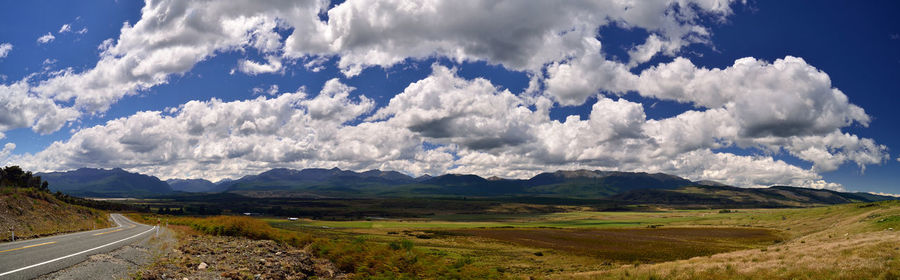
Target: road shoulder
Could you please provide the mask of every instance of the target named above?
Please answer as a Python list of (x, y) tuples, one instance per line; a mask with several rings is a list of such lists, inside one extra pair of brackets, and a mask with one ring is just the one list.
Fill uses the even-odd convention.
[(154, 233), (141, 238), (137, 241), (110, 252), (90, 255), (86, 261), (37, 278), (42, 280), (57, 279), (130, 279), (143, 267), (151, 263), (164, 252), (171, 249), (175, 244), (175, 239), (171, 231), (165, 229), (161, 229), (158, 236)]

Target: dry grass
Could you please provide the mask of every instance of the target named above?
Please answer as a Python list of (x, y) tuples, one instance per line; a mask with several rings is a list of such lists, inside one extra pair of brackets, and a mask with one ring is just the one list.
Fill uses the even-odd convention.
[[(721, 213), (717, 210), (647, 212), (573, 212), (508, 218), (500, 216), (466, 217), (472, 221), (469, 229), (462, 229), (461, 221), (447, 226), (443, 220), (408, 222), (416, 227), (401, 227), (402, 223), (389, 227), (322, 228), (315, 222), (271, 223), (288, 229), (344, 238), (363, 235), (368, 241), (384, 244), (404, 239), (412, 240), (417, 247), (436, 255), (457, 258), (469, 258), (476, 264), (493, 268), (508, 277), (544, 279), (897, 279), (900, 268), (900, 218), (900, 201), (875, 202), (799, 209), (741, 209), (734, 213)], [(582, 231), (605, 230), (610, 228), (590, 228), (597, 223), (619, 224), (622, 230), (656, 224), (664, 225), (661, 229), (694, 228), (694, 234), (704, 234), (699, 228), (774, 231), (784, 242), (775, 244), (774, 240), (729, 245), (725, 238), (723, 251), (712, 252), (704, 256), (681, 256), (679, 260), (665, 262), (653, 261), (616, 261), (602, 254), (590, 254), (590, 248), (601, 246), (590, 243), (590, 236), (581, 241), (542, 235), (541, 231)], [(520, 241), (496, 239), (474, 235), (447, 235), (439, 232), (457, 232), (461, 230), (490, 232), (503, 231), (515, 232)], [(476, 229), (485, 223), (496, 223), (510, 228)], [(627, 245), (618, 248), (657, 253), (639, 246)], [(537, 228), (543, 224), (572, 227), (567, 229)], [(714, 248), (717, 243), (714, 237), (711, 243)], [(430, 227), (420, 227), (423, 222)]]
[[(473, 263), (468, 259), (445, 258), (433, 255), (418, 249), (410, 242), (398, 242), (386, 244), (370, 242), (361, 238), (314, 237), (309, 233), (284, 230), (274, 228), (262, 220), (240, 216), (192, 217), (179, 217), (131, 214), (132, 218), (147, 223), (154, 223), (158, 221), (172, 225), (188, 226), (192, 232), (216, 236), (233, 236), (259, 240), (272, 240), (279, 244), (286, 245), (309, 252), (313, 256), (330, 260), (341, 272), (349, 273), (349, 278), (360, 279), (494, 279), (500, 278), (500, 274), (495, 271)], [(239, 257), (231, 253), (228, 257)]]
[(611, 270), (557, 275), (551, 278), (566, 279), (896, 279), (900, 278), (900, 248), (900, 239), (894, 232), (878, 232), (845, 237), (837, 237), (826, 240), (799, 241), (767, 248), (763, 250), (746, 250), (659, 264), (634, 266), (628, 265)]
[(784, 223), (797, 227), (797, 223), (810, 226), (799, 229), (805, 234), (797, 234), (787, 242), (760, 249), (744, 250), (657, 264), (627, 265), (614, 268), (587, 272), (557, 274), (547, 278), (562, 279), (900, 279), (900, 234), (893, 229), (892, 219), (900, 214), (900, 202), (883, 202), (876, 204), (854, 204), (807, 210), (809, 215), (797, 215), (798, 221)]
[(57, 199), (51, 194), (33, 189), (17, 188), (0, 188), (0, 228), (0, 241), (9, 241), (11, 237), (9, 229), (14, 228), (17, 239), (38, 237), (62, 233), (74, 232), (108, 227), (112, 225), (105, 212), (81, 206), (68, 204)]

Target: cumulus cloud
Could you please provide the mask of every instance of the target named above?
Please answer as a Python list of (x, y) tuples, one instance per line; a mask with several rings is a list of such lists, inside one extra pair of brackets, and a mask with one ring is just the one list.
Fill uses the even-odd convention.
[(702, 148), (712, 149), (735, 146), (742, 148), (759, 148), (769, 153), (778, 153), (783, 150), (801, 159), (814, 163), (814, 170), (821, 172), (833, 171), (846, 162), (855, 162), (861, 169), (870, 164), (879, 164), (889, 159), (886, 146), (877, 144), (872, 140), (841, 132), (842, 128), (855, 124), (867, 126), (872, 119), (862, 108), (851, 103), (843, 92), (832, 86), (829, 76), (799, 58), (788, 56), (770, 63), (752, 58), (737, 59), (731, 67), (708, 69), (696, 66), (688, 60), (680, 57), (671, 62), (653, 66), (636, 75), (628, 72), (622, 64), (606, 60), (595, 50), (574, 60), (547, 66), (546, 94), (563, 105), (578, 105), (599, 92), (618, 95), (633, 91), (648, 98), (681, 102), (693, 105), (698, 109), (685, 112), (673, 118), (649, 121), (646, 128), (659, 146), (657, 152), (674, 155)]
[(562, 3), (539, 1), (472, 1), (462, 5), (453, 1), (435, 1), (414, 3), (394, 0), (377, 1), (347, 1), (328, 11), (328, 25), (317, 26), (325, 31), (322, 37), (313, 40), (296, 33), (286, 39), (286, 53), (297, 56), (325, 53), (340, 54), (339, 66), (346, 75), (352, 76), (368, 66), (391, 66), (409, 57), (422, 58), (438, 55), (459, 61), (482, 60), (495, 64), (501, 64), (510, 69), (537, 71), (547, 63), (560, 60), (572, 55), (584, 37), (593, 37), (599, 27), (614, 24), (629, 28), (640, 28), (678, 42), (671, 45), (670, 53), (692, 41), (702, 41), (709, 31), (695, 22), (701, 14), (723, 17), (731, 14), (730, 1), (641, 1), (633, 2), (611, 1), (573, 1)]
[(266, 73), (273, 73), (278, 72), (282, 70), (282, 63), (280, 58), (275, 56), (266, 56), (267, 63), (259, 63), (254, 61), (248, 60), (241, 60), (238, 65), (238, 70), (246, 74), (253, 75), (261, 74)]
[(655, 34), (651, 34), (643, 44), (636, 46), (630, 50), (628, 52), (630, 60), (628, 66), (632, 67), (648, 61), (658, 54), (661, 53), (669, 55), (674, 55), (674, 52), (678, 50), (685, 45), (685, 42), (681, 40), (666, 40)]
[(456, 76), (454, 69), (435, 65), (431, 76), (410, 85), (401, 93), (392, 98), (389, 104), (377, 112), (373, 119), (390, 119), (388, 123), (405, 128), (435, 142), (447, 144), (456, 144), (476, 150), (497, 148), (505, 146), (514, 146), (529, 140), (527, 130), (532, 122), (542, 119), (525, 106), (522, 100), (507, 90), (499, 91), (490, 81), (483, 79), (467, 81)]
[(333, 142), (343, 136), (338, 131), (342, 123), (354, 119), (371, 110), (374, 102), (362, 96), (352, 101), (348, 94), (352, 89), (332, 79), (319, 95), (309, 99), (305, 92), (287, 93), (271, 98), (260, 97), (252, 100), (225, 102), (215, 99), (207, 101), (191, 101), (168, 113), (153, 111), (139, 112), (131, 116), (112, 120), (103, 125), (78, 130), (68, 141), (56, 142), (37, 154), (19, 157), (22, 165), (37, 170), (63, 170), (86, 166), (100, 167), (117, 166), (164, 176), (179, 176), (219, 178), (236, 174), (245, 174), (244, 167), (257, 171), (282, 165), (289, 165), (317, 159), (322, 150), (334, 151), (340, 144)]
[[(39, 83), (32, 91), (62, 102), (74, 101), (74, 107), (80, 111), (88, 113), (104, 112), (114, 103), (123, 97), (168, 82), (169, 76), (186, 73), (197, 63), (215, 55), (219, 52), (236, 51), (253, 48), (266, 53), (276, 51), (281, 47), (280, 36), (273, 30), (279, 26), (279, 10), (289, 14), (291, 18), (316, 17), (319, 7), (324, 4), (319, 1), (298, 1), (287, 4), (254, 2), (248, 3), (224, 3), (152, 1), (147, 3), (141, 11), (141, 19), (133, 25), (126, 22), (122, 27), (118, 38), (105, 41), (100, 47), (101, 53), (99, 61), (94, 68), (81, 72), (68, 70)], [(276, 71), (282, 67), (277, 59), (267, 64), (262, 64), (245, 61), (241, 63), (248, 73), (262, 73)], [(302, 24), (298, 19), (293, 24)]]
[(583, 52), (575, 58), (564, 62), (556, 62), (546, 67), (547, 77), (545, 81), (546, 89), (545, 94), (552, 97), (555, 101), (562, 105), (581, 105), (590, 97), (595, 95), (600, 91), (611, 93), (623, 94), (627, 91), (633, 89), (637, 78), (628, 69), (626, 65), (605, 59), (601, 51), (601, 42), (594, 38), (584, 38), (582, 42)]
[(51, 42), (55, 39), (55, 36), (48, 32), (48, 33), (38, 38), (37, 41), (40, 44), (45, 44)]
[(6, 143), (0, 151), (0, 160), (5, 159), (10, 155), (15, 148), (17, 146), (13, 143)]
[(36, 132), (43, 134), (48, 134), (61, 128), (64, 123), (78, 117), (78, 112), (70, 108), (59, 106), (52, 100), (35, 95), (29, 92), (27, 82), (24, 80), (8, 85), (4, 85), (0, 84), (0, 132), (20, 127), (30, 127)]
[(9, 43), (3, 43), (1, 44), (0, 45), (0, 58), (5, 58), (13, 48), (13, 45)]
[[(353, 88), (336, 79), (328, 80), (319, 94), (311, 98), (301, 91), (243, 101), (223, 102), (218, 100), (192, 101), (168, 112), (141, 112), (129, 117), (112, 120), (105, 124), (77, 131), (69, 140), (53, 143), (49, 148), (34, 155), (17, 156), (14, 160), (34, 170), (64, 170), (83, 166), (122, 167), (163, 177), (201, 177), (217, 179), (254, 173), (275, 167), (339, 167), (360, 170), (374, 168), (406, 171), (415, 175), (451, 172), (508, 177), (527, 177), (546, 170), (580, 168), (673, 173), (693, 180), (710, 179), (741, 186), (762, 186), (781, 184), (837, 189), (842, 186), (824, 181), (815, 171), (801, 168), (765, 156), (742, 156), (712, 151), (716, 146), (703, 141), (677, 138), (706, 132), (693, 130), (683, 135), (670, 135), (660, 129), (659, 122), (690, 123), (679, 119), (702, 117), (702, 112), (687, 113), (670, 119), (648, 120), (641, 104), (621, 99), (612, 99), (599, 95), (586, 120), (573, 115), (562, 121), (551, 120), (547, 112), (529, 108), (526, 98), (501, 89), (482, 78), (468, 80), (458, 76), (455, 69), (434, 64), (431, 76), (413, 83), (389, 101), (388, 105), (372, 113), (374, 102), (363, 95), (352, 99)], [(430, 143), (438, 148), (426, 149), (425, 143)]]
[[(730, 16), (732, 1), (718, 0), (520, 2), (516, 1), (443, 1), (411, 2), (395, 0), (346, 1), (330, 9), (326, 0), (278, 2), (215, 2), (151, 1), (142, 9), (140, 21), (124, 24), (118, 38), (105, 40), (99, 47), (100, 57), (95, 67), (79, 72), (69, 68), (51, 74), (47, 80), (32, 82), (26, 80), (0, 87), (0, 132), (27, 126), (40, 133), (54, 132), (82, 115), (102, 113), (120, 99), (168, 82), (171, 77), (189, 72), (195, 64), (222, 53), (257, 53), (263, 60), (240, 58), (233, 70), (249, 75), (283, 73), (297, 62), (312, 72), (320, 71), (332, 57), (345, 77), (351, 78), (368, 67), (389, 67), (409, 59), (446, 58), (454, 62), (479, 61), (526, 73), (531, 79), (527, 91), (518, 94), (496, 87), (488, 78), (464, 79), (453, 68), (434, 64), (431, 76), (412, 83), (381, 107), (337, 78), (328, 80), (315, 98), (302, 91), (278, 94), (278, 87), (253, 89), (254, 94), (269, 93), (256, 99), (239, 101), (192, 101), (165, 112), (142, 112), (75, 132), (69, 140), (57, 142), (37, 154), (12, 157), (36, 170), (62, 170), (85, 166), (126, 168), (163, 177), (233, 177), (276, 167), (339, 167), (353, 169), (379, 168), (406, 171), (414, 174), (454, 172), (524, 178), (546, 170), (579, 168), (666, 172), (696, 180), (707, 179), (743, 186), (782, 184), (838, 189), (842, 186), (824, 181), (820, 175), (850, 161), (862, 167), (888, 161), (887, 147), (841, 130), (853, 124), (867, 126), (872, 118), (832, 84), (827, 74), (791, 55), (771, 62), (742, 57), (730, 67), (707, 69), (681, 57), (650, 67), (635, 75), (631, 70), (659, 55), (674, 56), (688, 44), (709, 43), (710, 32), (703, 24)], [(641, 43), (628, 50), (629, 57), (623, 61), (607, 58), (597, 32), (603, 26), (644, 30), (650, 35)], [(648, 99), (682, 102), (695, 107), (670, 118), (648, 119), (643, 104), (620, 98), (631, 91)], [(551, 107), (580, 105), (596, 99), (587, 118), (574, 116), (552, 121), (549, 114)], [(807, 170), (772, 158), (783, 153), (814, 164)], [(742, 156), (718, 151), (723, 148), (737, 148), (760, 152), (766, 156)]]
[[(283, 71), (283, 58), (309, 58), (309, 69), (320, 70), (314, 62), (323, 57), (339, 56), (338, 65), (347, 76), (354, 76), (366, 67), (393, 65), (407, 58), (447, 57), (457, 61), (480, 60), (514, 69), (538, 73), (544, 65), (582, 53), (583, 38), (594, 38), (598, 27), (614, 24), (629, 28), (640, 28), (651, 32), (655, 41), (700, 42), (708, 32), (698, 22), (700, 14), (723, 18), (731, 13), (729, 0), (706, 1), (674, 0), (657, 2), (577, 1), (563, 4), (540, 1), (524, 4), (519, 1), (474, 1), (465, 5), (452, 1), (440, 1), (417, 3), (393, 0), (369, 1), (346, 1), (329, 10), (323, 1), (310, 0), (286, 2), (204, 2), (150, 1), (142, 8), (140, 20), (133, 25), (125, 22), (118, 38), (105, 41), (101, 46), (101, 56), (95, 67), (82, 72), (68, 69), (38, 84), (32, 91), (59, 102), (73, 102), (77, 111), (90, 114), (102, 113), (121, 98), (167, 82), (170, 76), (186, 73), (197, 63), (222, 52), (253, 49), (265, 54), (265, 62), (241, 59), (236, 69), (250, 75)], [(676, 43), (664, 52), (670, 54), (687, 43)], [(276, 30), (291, 29), (291, 34), (284, 40)], [(49, 33), (38, 41), (46, 44), (55, 37)], [(67, 24), (60, 28), (60, 32), (70, 32), (72, 27)], [(318, 15), (328, 13), (328, 21), (322, 21)], [(573, 98), (564, 104), (577, 103), (578, 96)]]
[(71, 32), (72, 30), (71, 25), (69, 24), (65, 24), (61, 26), (58, 32), (59, 33)]
[[(770, 63), (750, 58), (737, 59), (733, 66), (723, 69), (698, 68), (685, 59), (679, 58), (672, 62), (649, 68), (640, 74), (636, 89), (643, 96), (688, 103), (708, 110), (701, 112), (687, 112), (696, 116), (692, 119), (683, 118), (684, 127), (706, 127), (706, 142), (727, 146), (733, 143), (740, 147), (759, 147), (772, 152), (784, 149), (801, 159), (813, 162), (817, 171), (832, 171), (845, 161), (852, 161), (863, 167), (868, 164), (879, 164), (888, 159), (887, 147), (876, 144), (873, 140), (842, 133), (841, 129), (855, 123), (866, 127), (871, 119), (862, 108), (850, 103), (846, 95), (832, 86), (828, 75), (807, 64), (803, 59), (788, 56)], [(659, 130), (672, 129), (671, 122), (661, 121)], [(672, 133), (699, 132), (688, 129), (675, 129)], [(681, 141), (682, 145), (697, 141)], [(685, 136), (700, 140), (696, 136)]]
[[(703, 108), (726, 108), (745, 128), (739, 132), (742, 136), (755, 137), (823, 134), (856, 123), (866, 126), (871, 119), (863, 109), (849, 102), (845, 94), (832, 86), (828, 75), (807, 64), (804, 59), (788, 56), (770, 63), (752, 58), (737, 59), (733, 65), (724, 69), (712, 69), (698, 68), (685, 58), (677, 58), (673, 62), (653, 67), (642, 72), (636, 88), (640, 94), (664, 100), (672, 100), (689, 103)], [(764, 99), (770, 102), (759, 102)]]

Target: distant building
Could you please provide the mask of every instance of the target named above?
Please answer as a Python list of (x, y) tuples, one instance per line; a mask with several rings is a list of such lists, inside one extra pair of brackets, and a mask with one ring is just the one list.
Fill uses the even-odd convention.
[(296, 221), (299, 219), (295, 217), (289, 217), (288, 220), (292, 221)]

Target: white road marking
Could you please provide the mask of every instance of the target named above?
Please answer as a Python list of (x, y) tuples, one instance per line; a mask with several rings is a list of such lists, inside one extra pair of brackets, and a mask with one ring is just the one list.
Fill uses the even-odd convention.
[(92, 251), (112, 245), (121, 242), (125, 241), (144, 234), (153, 230), (157, 227), (155, 225), (154, 227), (145, 231), (124, 239), (123, 239), (103, 245), (93, 248), (61, 257), (50, 260), (36, 264), (9, 271), (1, 273), (0, 272), (0, 276), (3, 276), (42, 265), (50, 263), (81, 254)]

